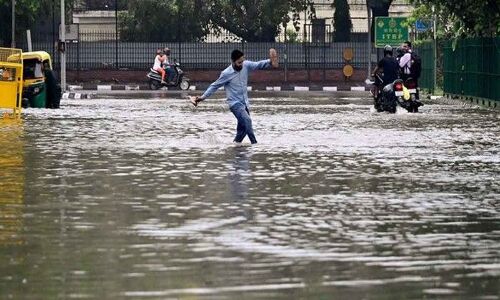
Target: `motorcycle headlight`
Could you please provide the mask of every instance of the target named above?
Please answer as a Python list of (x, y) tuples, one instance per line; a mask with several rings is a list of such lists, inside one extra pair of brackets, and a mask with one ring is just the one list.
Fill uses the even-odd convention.
[(40, 92), (40, 88), (39, 87), (35, 87), (33, 91), (34, 94), (38, 94)]

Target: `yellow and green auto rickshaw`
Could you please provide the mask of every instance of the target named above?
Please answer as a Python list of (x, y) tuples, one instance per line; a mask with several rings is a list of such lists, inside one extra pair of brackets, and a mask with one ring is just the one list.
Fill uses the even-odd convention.
[(44, 51), (37, 51), (33, 52), (22, 52), (23, 68), (23, 96), (22, 107), (46, 108), (59, 108), (59, 106), (61, 95), (61, 90), (53, 73), (52, 66), (52, 61), (50, 55)]

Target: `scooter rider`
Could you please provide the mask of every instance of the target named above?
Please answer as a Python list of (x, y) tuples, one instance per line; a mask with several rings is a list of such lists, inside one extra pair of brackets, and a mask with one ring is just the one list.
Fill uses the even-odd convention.
[(376, 73), (383, 73), (382, 81), (377, 88), (381, 89), (388, 84), (392, 83), (398, 78), (399, 66), (397, 60), (393, 56), (393, 47), (387, 44), (384, 48), (384, 57), (378, 62), (377, 66), (371, 75), (376, 78)]
[(162, 62), (163, 64), (166, 58), (166, 57), (164, 54), (163, 50), (159, 50), (161, 51), (157, 51), (157, 55), (155, 57), (154, 64), (152, 68), (154, 70), (161, 74), (161, 84), (167, 84), (165, 81), (165, 71), (162, 67)]
[(163, 50), (163, 51), (165, 55), (165, 59), (163, 63), (164, 68), (166, 71), (167, 76), (167, 80), (170, 84), (174, 84), (173, 80), (174, 80), (176, 73), (170, 62), (170, 58), (171, 50), (167, 47), (166, 46)]

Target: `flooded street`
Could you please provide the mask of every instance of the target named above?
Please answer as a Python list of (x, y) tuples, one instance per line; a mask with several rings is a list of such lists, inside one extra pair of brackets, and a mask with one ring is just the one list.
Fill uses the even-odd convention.
[(250, 146), (247, 138), (241, 147), (232, 144), (236, 121), (222, 99), (209, 99), (194, 110), (182, 99), (115, 99), (65, 100), (60, 110), (25, 109), (21, 121), (0, 124), (0, 299), (387, 299), (500, 299), (500, 116), (498, 111), (434, 102), (427, 103), (418, 114), (399, 113), (395, 115), (372, 113), (369, 98), (299, 95), (295, 97), (253, 97), (252, 116), (258, 145)]

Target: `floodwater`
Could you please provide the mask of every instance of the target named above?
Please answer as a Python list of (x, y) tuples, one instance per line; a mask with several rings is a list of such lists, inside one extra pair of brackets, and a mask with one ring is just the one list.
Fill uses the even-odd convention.
[(459, 104), (427, 103), (418, 114), (399, 113), (395, 115), (372, 113), (369, 98), (305, 96), (285, 97), (253, 98), (252, 116), (259, 145), (233, 146), (235, 120), (221, 99), (210, 99), (194, 110), (182, 99), (119, 99), (65, 100), (61, 110), (26, 109), (21, 122), (0, 122), (0, 299), (476, 299), (500, 299), (500, 113)]

